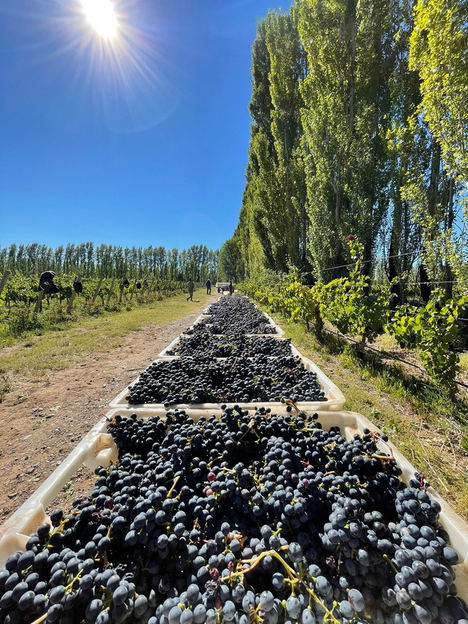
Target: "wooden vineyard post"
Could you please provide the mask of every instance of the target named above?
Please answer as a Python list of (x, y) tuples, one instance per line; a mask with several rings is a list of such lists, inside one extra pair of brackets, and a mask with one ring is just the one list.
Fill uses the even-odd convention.
[(148, 282), (147, 288), (146, 301), (148, 303), (150, 301), (152, 292), (152, 289), (154, 281), (152, 280)]
[(34, 310), (34, 314), (35, 313), (42, 311), (42, 302), (45, 295), (45, 291), (41, 289), (37, 298)]
[[(71, 296), (68, 298), (67, 307), (67, 314), (71, 314), (74, 300), (76, 296), (76, 292), (73, 284), (73, 288)], [(81, 279), (81, 275), (77, 274), (75, 281), (79, 281)]]
[(98, 283), (96, 290), (92, 299), (92, 303), (94, 303), (99, 293), (99, 292), (103, 279), (104, 278), (100, 277)]
[(110, 299), (112, 295), (113, 291), (113, 289), (115, 281), (115, 277), (113, 277), (111, 283), (109, 291), (107, 298), (106, 305), (109, 305)]
[(77, 294), (73, 291), (71, 295), (68, 300), (67, 305), (67, 314), (71, 314), (72, 310), (73, 303), (76, 295)]
[(10, 275), (10, 271), (7, 270), (3, 275), (0, 281), (0, 295)]

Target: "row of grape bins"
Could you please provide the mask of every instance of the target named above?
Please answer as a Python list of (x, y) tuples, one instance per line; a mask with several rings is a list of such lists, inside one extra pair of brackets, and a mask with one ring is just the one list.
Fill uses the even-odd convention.
[[(125, 389), (112, 401), (108, 412), (91, 430), (49, 477), (7, 520), (0, 528), (0, 568), (11, 553), (24, 548), (27, 540), (40, 524), (48, 521), (47, 511), (53, 507), (56, 496), (84, 465), (91, 471), (98, 466), (106, 467), (118, 458), (117, 448), (111, 435), (107, 433), (107, 425), (118, 414), (124, 417), (134, 414), (143, 419), (154, 417), (166, 419), (167, 409), (158, 404), (131, 406), (124, 400), (129, 390)], [(303, 356), (292, 346), (293, 354), (301, 358), (307, 369), (315, 371), (327, 397), (327, 401), (318, 403), (298, 403), (297, 407), (309, 414), (317, 412), (320, 424), (326, 429), (338, 425), (347, 439), (367, 428), (381, 434), (377, 427), (361, 414), (342, 410), (345, 398), (333, 382), (312, 362)], [(429, 494), (441, 504), (440, 522), (450, 537), (451, 544), (458, 554), (460, 562), (455, 568), (456, 576), (455, 582), (459, 596), (468, 601), (468, 525), (433, 488), (429, 488)], [(198, 405), (181, 406), (194, 421), (214, 415), (220, 418), (222, 411), (220, 404), (202, 404)], [(392, 443), (388, 442), (381, 450), (388, 453), (389, 448), (402, 471), (402, 478), (407, 484), (417, 470)], [(274, 413), (284, 413), (288, 407), (281, 403), (267, 403)], [(254, 413), (259, 404), (242, 404), (242, 408)], [(283, 339), (283, 332), (277, 325), (276, 339)], [(168, 359), (163, 350), (156, 361)], [(177, 337), (169, 347), (174, 346), (181, 337)], [(194, 323), (200, 322), (203, 315)]]
[[(341, 391), (315, 363), (301, 354), (292, 344), (291, 346), (292, 355), (300, 359), (306, 370), (314, 372), (321, 387), (325, 393), (326, 401), (305, 401), (296, 403), (298, 409), (308, 411), (339, 410), (343, 408), (345, 401), (345, 397)], [(164, 404), (148, 403), (134, 406), (127, 402), (128, 389), (124, 388), (110, 403), (110, 407), (124, 409), (140, 408), (145, 409), (164, 409)], [(172, 356), (168, 355), (178, 344), (182, 338), (183, 333), (170, 343), (158, 356), (152, 364), (173, 359), (179, 359), (179, 356)], [(221, 403), (202, 403), (198, 404), (179, 404), (171, 408), (206, 410), (210, 411), (221, 409)], [(275, 328), (277, 334), (263, 334), (277, 340), (285, 340), (283, 330), (269, 316), (265, 314), (271, 326)], [(243, 409), (252, 410), (261, 404), (257, 402), (246, 403), (238, 402), (236, 403), (222, 403), (228, 407), (238, 406)], [(269, 407), (275, 412), (281, 409), (285, 406), (279, 402), (260, 403)], [(193, 324), (192, 328), (200, 322), (209, 318), (207, 314), (201, 314)], [(222, 339), (225, 335), (217, 333), (217, 338)], [(137, 383), (140, 377), (137, 377), (130, 385)], [(250, 334), (256, 337), (262, 336), (262, 334)]]

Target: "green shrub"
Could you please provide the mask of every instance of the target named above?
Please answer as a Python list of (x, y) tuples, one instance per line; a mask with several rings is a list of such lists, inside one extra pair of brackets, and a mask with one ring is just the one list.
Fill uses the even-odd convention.
[(453, 347), (459, 331), (457, 320), (461, 310), (468, 301), (468, 296), (463, 296), (456, 301), (447, 299), (441, 290), (435, 290), (432, 294), (431, 299), (425, 307), (403, 306), (396, 311), (392, 319), (387, 325), (386, 330), (392, 336), (404, 347), (417, 350), (426, 371), (433, 379), (445, 386), (454, 394), (456, 387), (455, 380), (459, 367), (459, 356)]
[(322, 286), (319, 292), (320, 309), (323, 316), (329, 320), (342, 333), (360, 337), (363, 342), (374, 340), (378, 333), (383, 330), (388, 315), (390, 296), (389, 289), (380, 285), (370, 289), (370, 276), (363, 274), (363, 245), (352, 237), (348, 241), (354, 265), (348, 278), (340, 278), (332, 281)]
[(43, 325), (36, 315), (27, 307), (15, 307), (11, 312), (8, 323), (8, 329), (10, 334), (16, 337), (20, 336), (27, 332), (42, 328)]

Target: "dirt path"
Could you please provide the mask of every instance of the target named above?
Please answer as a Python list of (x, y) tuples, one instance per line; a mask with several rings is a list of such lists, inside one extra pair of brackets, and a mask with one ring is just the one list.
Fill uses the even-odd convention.
[[(14, 511), (50, 474), (89, 430), (108, 410), (108, 403), (146, 367), (166, 345), (191, 324), (200, 313), (202, 308), (197, 307), (195, 313), (166, 325), (144, 327), (125, 336), (120, 347), (111, 350), (93, 354), (64, 370), (52, 372), (38, 384), (16, 375), (12, 391), (6, 395), (0, 406), (0, 523)], [(73, 498), (80, 493), (90, 481), (89, 471), (83, 469), (78, 476), (78, 485), (69, 484), (68, 498)], [(64, 495), (58, 498), (57, 505), (68, 497)]]

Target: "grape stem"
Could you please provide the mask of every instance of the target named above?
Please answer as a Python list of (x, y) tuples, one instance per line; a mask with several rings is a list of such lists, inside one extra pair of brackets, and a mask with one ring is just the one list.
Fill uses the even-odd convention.
[(392, 561), (388, 556), (387, 554), (383, 554), (382, 558), (390, 566), (396, 575), (398, 572), (398, 570)]
[(371, 456), (372, 458), (376, 458), (383, 461), (390, 461), (396, 459), (392, 456), (387, 456), (376, 454), (372, 454)]
[(381, 442), (381, 444), (385, 446), (390, 456), (386, 456), (372, 455), (372, 457), (375, 457), (379, 459), (388, 459), (393, 460), (395, 459), (393, 455), (393, 453), (390, 447), (386, 442), (381, 436), (381, 435), (374, 431), (371, 435), (375, 443), (375, 441)]
[[(249, 567), (238, 572), (233, 573), (228, 577), (222, 577), (220, 582), (225, 582), (237, 576), (243, 576), (254, 570), (256, 567), (267, 555), (277, 559), (285, 569), (291, 582), (292, 588), (299, 583), (303, 584), (306, 590), (316, 603), (320, 605), (325, 612), (328, 619), (335, 624), (340, 624), (333, 614), (311, 588), (306, 585), (303, 579), (299, 579), (295, 571), (276, 550), (272, 550), (268, 551), (265, 551), (254, 558), (245, 560), (241, 560), (241, 563), (252, 563)], [(285, 545), (280, 547), (280, 550), (288, 550), (289, 546)]]
[(172, 486), (168, 492), (166, 498), (166, 499), (171, 498), (171, 496), (175, 488), (175, 487), (180, 479), (180, 475), (175, 478)]
[(47, 612), (33, 622), (31, 623), (34, 624), (40, 624), (44, 621), (46, 620), (48, 613), (47, 615)]
[(300, 411), (295, 402), (290, 399), (287, 399), (286, 402), (286, 404), (292, 406), (298, 415), (299, 411)]

